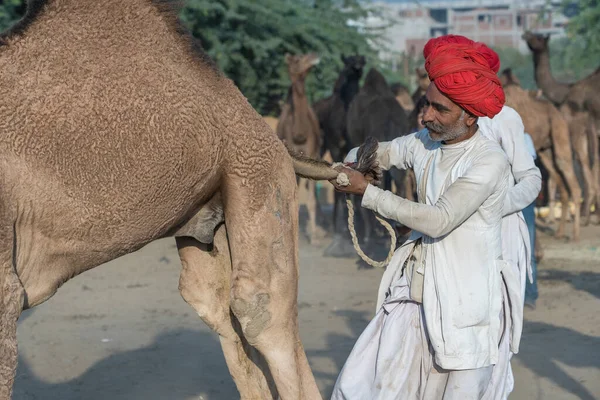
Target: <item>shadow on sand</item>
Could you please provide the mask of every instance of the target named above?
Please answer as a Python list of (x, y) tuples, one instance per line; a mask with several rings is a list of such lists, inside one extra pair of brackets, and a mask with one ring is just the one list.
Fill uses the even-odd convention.
[[(26, 361), (20, 357), (13, 397), (14, 400), (108, 400), (129, 400), (200, 399), (201, 395), (212, 400), (228, 400), (240, 397), (228, 371), (219, 342), (214, 334), (186, 329), (176, 329), (164, 333), (156, 337), (152, 344), (138, 349), (112, 354), (94, 364), (81, 375), (66, 382), (54, 383), (45, 382), (35, 375)], [(25, 318), (32, 314), (26, 312)]]

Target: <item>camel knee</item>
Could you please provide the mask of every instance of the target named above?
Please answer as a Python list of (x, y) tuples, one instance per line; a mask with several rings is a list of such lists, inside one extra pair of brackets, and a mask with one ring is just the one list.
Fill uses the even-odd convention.
[(256, 295), (253, 299), (249, 300), (238, 297), (232, 299), (231, 307), (234, 314), (240, 323), (243, 333), (249, 344), (255, 346), (258, 344), (260, 335), (268, 327), (271, 322), (272, 316), (268, 308), (270, 301), (270, 296), (266, 293), (262, 293)]
[(272, 313), (270, 309), (272, 298), (271, 294), (261, 285), (255, 285), (252, 279), (246, 279), (242, 280), (238, 279), (234, 284), (231, 290), (231, 310), (238, 320), (240, 324), (242, 331), (249, 344), (254, 346), (258, 344), (260, 336), (272, 322)]

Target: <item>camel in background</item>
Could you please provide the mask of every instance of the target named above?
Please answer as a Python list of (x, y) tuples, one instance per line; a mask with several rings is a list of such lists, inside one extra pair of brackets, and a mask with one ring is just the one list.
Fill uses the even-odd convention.
[[(297, 153), (316, 160), (320, 156), (321, 142), (319, 123), (316, 116), (309, 103), (305, 91), (305, 81), (309, 72), (319, 61), (319, 57), (313, 53), (301, 55), (294, 55), (286, 54), (285, 59), (291, 83), (286, 100), (283, 105), (276, 129), (277, 135), (289, 147)], [(318, 243), (326, 234), (317, 224), (317, 212), (316, 181), (299, 179), (299, 190), (307, 190), (306, 199), (309, 219), (307, 229), (308, 240), (313, 244)]]
[(403, 109), (407, 114), (411, 113), (415, 107), (415, 104), (410, 93), (408, 87), (398, 81), (390, 86), (392, 92)]
[[(561, 113), (548, 101), (538, 99), (529, 92), (519, 86), (510, 69), (505, 69), (502, 74), (501, 78), (506, 98), (506, 105), (511, 107), (517, 111), (521, 117), (524, 125), (525, 132), (531, 136), (537, 153), (543, 165), (548, 172), (551, 178), (557, 182), (561, 195), (562, 211), (559, 226), (556, 232), (557, 237), (565, 235), (569, 201), (569, 192), (573, 201), (577, 206), (581, 201), (581, 189), (578, 183), (573, 167), (571, 140), (567, 123)], [(575, 206), (573, 222), (573, 240), (578, 241), (580, 236), (580, 208)]]
[[(347, 131), (347, 112), (354, 98), (359, 91), (359, 83), (366, 61), (364, 56), (358, 55), (347, 56), (341, 55), (344, 65), (335, 83), (332, 95), (313, 104), (313, 108), (317, 116), (322, 133), (323, 140), (322, 155), (329, 150), (333, 162), (341, 162), (351, 149)], [(333, 224), (333, 241), (324, 252), (324, 256), (337, 257), (355, 257), (356, 253), (353, 247), (347, 225), (347, 211), (343, 194), (336, 191), (334, 195)]]
[[(596, 212), (600, 214), (600, 159), (598, 134), (600, 129), (600, 68), (585, 78), (569, 84), (556, 81), (551, 71), (549, 48), (549, 35), (543, 35), (526, 32), (523, 37), (533, 54), (535, 73), (535, 78), (537, 85), (543, 92), (547, 99), (557, 106), (569, 124), (570, 130), (572, 134), (587, 136), (589, 151), (592, 166), (593, 184), (586, 183), (586, 191), (589, 191), (596, 208)], [(584, 203), (582, 212), (584, 225), (588, 224), (590, 220), (590, 205)], [(589, 166), (590, 162), (587, 158), (582, 162)]]
[[(347, 116), (347, 126), (351, 147), (357, 147), (364, 143), (367, 137), (374, 137), (378, 142), (389, 141), (409, 133), (408, 124), (408, 116), (395, 97), (382, 74), (374, 68), (371, 68), (365, 78), (363, 85), (351, 104)], [(378, 226), (375, 222), (373, 213), (357, 204), (364, 226), (362, 233), (365, 245), (369, 245)], [(398, 192), (403, 190), (403, 183), (405, 176), (405, 171), (394, 168), (385, 172), (383, 185), (386, 190), (391, 190), (393, 177)], [(378, 236), (384, 236), (382, 230)]]

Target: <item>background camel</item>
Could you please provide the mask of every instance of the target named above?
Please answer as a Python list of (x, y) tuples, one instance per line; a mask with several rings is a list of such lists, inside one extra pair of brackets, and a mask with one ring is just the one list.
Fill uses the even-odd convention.
[(392, 92), (403, 109), (408, 115), (414, 110), (415, 104), (410, 93), (408, 88), (400, 82), (396, 82), (390, 86)]
[[(598, 142), (598, 137), (600, 126), (600, 68), (587, 77), (577, 82), (568, 84), (556, 81), (551, 72), (549, 49), (549, 35), (542, 35), (526, 32), (523, 36), (533, 54), (535, 73), (535, 79), (538, 86), (549, 100), (557, 106), (568, 121), (572, 134), (582, 131), (587, 137), (591, 159), (593, 176), (593, 187), (589, 187), (592, 196), (592, 200), (596, 206), (596, 212), (600, 213), (600, 158)], [(590, 206), (584, 204), (583, 211), (584, 223), (589, 224)]]
[(297, 192), (294, 173), (331, 180), (338, 174), (325, 164), (291, 159), (284, 145), (233, 84), (178, 25), (176, 11), (163, 2), (146, 0), (51, 0), (30, 2), (24, 20), (0, 38), (0, 85), (3, 95), (0, 100), (0, 285), (0, 399), (7, 400), (11, 395), (17, 359), (16, 328), (20, 312), (47, 301), (65, 281), (87, 270), (138, 249), (155, 239), (176, 235), (182, 266), (179, 288), (182, 296), (219, 335), (228, 367), (243, 399), (320, 399), (297, 330), (298, 237)]
[(417, 86), (416, 90), (413, 92), (412, 99), (414, 104), (416, 105), (420, 98), (424, 96), (430, 83), (430, 81), (427, 72), (424, 68), (418, 67), (415, 71)]
[[(359, 83), (366, 62), (364, 56), (359, 55), (347, 56), (341, 55), (344, 66), (340, 72), (334, 86), (332, 95), (314, 103), (313, 108), (317, 116), (322, 133), (323, 141), (322, 155), (328, 150), (333, 161), (341, 162), (351, 148), (347, 132), (347, 113), (351, 103), (359, 90)], [(355, 257), (356, 253), (352, 245), (350, 235), (346, 225), (347, 213), (343, 194), (336, 191), (334, 195), (333, 224), (333, 240), (324, 253), (328, 257)]]
[[(556, 235), (561, 237), (565, 234), (567, 214), (569, 199), (569, 191), (575, 204), (581, 204), (581, 191), (573, 167), (572, 150), (568, 126), (563, 116), (550, 102), (537, 99), (526, 90), (522, 89), (513, 78), (510, 70), (504, 70), (502, 76), (502, 81), (506, 98), (506, 105), (511, 107), (517, 111), (522, 119), (525, 131), (531, 136), (540, 160), (550, 175), (558, 184), (560, 191), (563, 210), (559, 226)], [(575, 206), (573, 224), (573, 240), (578, 241), (580, 234), (580, 208)]]
[[(348, 135), (352, 147), (357, 147), (364, 143), (367, 137), (372, 137), (379, 141), (388, 141), (408, 133), (408, 116), (402, 108), (391, 91), (383, 75), (375, 69), (371, 68), (365, 78), (363, 85), (351, 104), (347, 116)], [(378, 230), (372, 213), (356, 204), (364, 223), (363, 229), (357, 228), (357, 232), (361, 233), (365, 243), (368, 247), (373, 235)], [(399, 191), (403, 189), (404, 171), (393, 169), (384, 174), (384, 186), (386, 190), (391, 190), (392, 175)], [(379, 236), (383, 236), (383, 232), (379, 232)]]
[[(316, 160), (320, 155), (321, 141), (319, 123), (309, 104), (305, 91), (305, 80), (311, 68), (319, 62), (318, 56), (313, 53), (302, 55), (294, 55), (286, 54), (285, 59), (291, 83), (286, 100), (279, 118), (276, 131), (279, 138), (283, 140), (288, 146), (298, 153)], [(324, 237), (324, 232), (317, 224), (317, 203), (315, 187), (315, 180), (300, 180), (300, 189), (308, 191), (306, 198), (309, 219), (307, 229), (309, 241), (314, 244)]]

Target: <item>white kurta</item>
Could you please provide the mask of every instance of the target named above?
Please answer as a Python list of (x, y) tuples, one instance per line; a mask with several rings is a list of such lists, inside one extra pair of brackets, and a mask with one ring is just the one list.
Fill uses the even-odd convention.
[[(519, 310), (508, 307), (508, 301), (521, 302), (517, 277), (508, 263), (501, 260), (501, 222), (509, 178), (509, 168), (506, 156), (499, 146), (478, 133), (470, 139), (453, 145), (446, 145), (432, 141), (426, 130), (379, 145), (378, 158), (383, 168), (414, 168), (418, 189), (423, 190), (425, 164), (433, 156), (426, 187), (426, 204), (414, 203), (369, 185), (362, 205), (413, 229), (413, 233), (405, 245), (398, 249), (384, 275), (380, 288), (377, 314), (358, 340), (336, 384), (333, 399), (443, 398), (481, 398), (484, 392), (492, 399), (505, 385), (503, 376), (494, 376), (492, 365), (503, 361), (498, 352), (508, 353), (508, 347), (517, 352), (521, 326), (501, 326), (501, 312), (517, 312), (508, 319), (520, 320)], [(422, 236), (425, 258), (423, 305), (410, 301), (407, 278), (401, 272), (413, 241)], [(347, 160), (356, 156), (351, 151)]]
[(499, 113), (492, 119), (484, 117), (478, 119), (479, 130), (483, 135), (500, 144), (507, 156), (511, 167), (511, 173), (509, 177), (509, 187), (504, 206), (502, 226), (503, 258), (511, 262), (518, 267), (521, 283), (521, 291), (524, 299), (525, 287), (527, 272), (531, 273), (531, 254), (529, 234), (526, 223), (521, 211), (533, 202), (540, 192), (542, 183), (540, 170), (536, 166), (527, 148), (523, 123), (517, 111), (505, 105)]
[[(516, 111), (508, 106), (504, 106), (499, 114), (492, 119), (484, 117), (478, 119), (479, 130), (483, 135), (500, 144), (507, 156), (511, 167), (511, 173), (509, 177), (509, 187), (504, 205), (502, 225), (502, 251), (503, 259), (508, 261), (517, 269), (516, 273), (519, 275), (521, 296), (524, 298), (527, 275), (531, 276), (531, 258), (532, 252), (527, 224), (521, 211), (535, 200), (541, 189), (541, 174), (535, 163), (528, 149), (522, 119)], [(511, 393), (515, 385), (509, 362), (502, 363), (506, 369), (506, 394)], [(513, 305), (513, 307), (523, 307), (523, 303)]]

